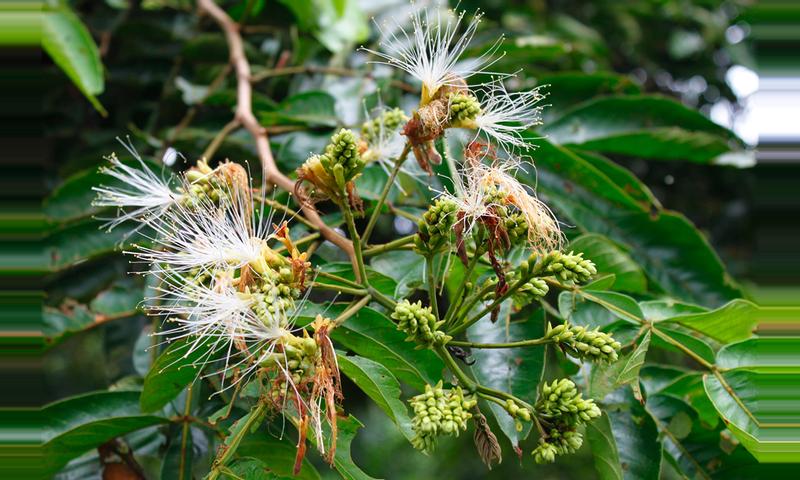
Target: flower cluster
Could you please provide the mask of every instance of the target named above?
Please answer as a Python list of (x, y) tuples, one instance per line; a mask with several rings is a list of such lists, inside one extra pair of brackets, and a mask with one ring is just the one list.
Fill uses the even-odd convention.
[(420, 301), (412, 303), (407, 300), (404, 300), (396, 304), (395, 308), (390, 317), (397, 321), (397, 328), (408, 335), (407, 341), (413, 341), (425, 347), (440, 346), (445, 344), (452, 338), (439, 329), (444, 323), (444, 321), (437, 321), (432, 312), (430, 307), (423, 307)]
[[(309, 288), (311, 263), (291, 239), (287, 223), (272, 224), (272, 212), (258, 206), (247, 171), (240, 165), (228, 162), (212, 168), (202, 160), (173, 182), (158, 175), (129, 147), (138, 162), (137, 169), (121, 162), (114, 156), (110, 157), (111, 166), (102, 170), (120, 185), (97, 187), (97, 206), (119, 208), (119, 219), (108, 222), (111, 228), (126, 220), (133, 220), (146, 227), (147, 244), (138, 246), (128, 253), (151, 266), (147, 274), (156, 276), (156, 296), (149, 300), (148, 313), (166, 317), (164, 327), (157, 334), (171, 340), (186, 339), (186, 353), (202, 350), (198, 366), (214, 365), (205, 376), (219, 375), (224, 385), (230, 379), (235, 383), (255, 379), (269, 388), (265, 395), (284, 414), (295, 414), (316, 432), (320, 449), (324, 450), (322, 419), (325, 415), (330, 428), (335, 429), (336, 403), (341, 397), (335, 356), (327, 332), (333, 327), (327, 319), (319, 318), (307, 329), (296, 329), (293, 324), (297, 305)], [(343, 133), (325, 155), (328, 168), (338, 177), (352, 179), (358, 168), (357, 154), (351, 147), (352, 139)]]
[(561, 346), (570, 356), (581, 359), (587, 359), (592, 361), (610, 363), (618, 360), (618, 353), (622, 345), (609, 334), (602, 332), (597, 328), (591, 330), (584, 327), (565, 324), (561, 324), (553, 327), (549, 324), (544, 338), (550, 339)]
[(537, 463), (549, 463), (554, 461), (556, 455), (574, 453), (582, 444), (583, 439), (582, 434), (576, 430), (586, 423), (600, 416), (601, 412), (592, 399), (583, 399), (573, 382), (568, 379), (560, 379), (552, 382), (543, 384), (535, 408), (535, 414), (544, 431), (539, 440), (539, 444), (532, 454)]
[(458, 436), (460, 432), (467, 430), (467, 422), (472, 416), (470, 410), (478, 403), (473, 397), (465, 396), (461, 388), (443, 389), (441, 380), (436, 386), (426, 385), (425, 392), (410, 399), (410, 404), (414, 412), (412, 427), (415, 433), (411, 445), (427, 454), (434, 450), (436, 437), (441, 434)]
[(445, 198), (441, 198), (436, 200), (432, 206), (424, 213), (418, 224), (418, 231), (414, 238), (415, 250), (419, 253), (425, 256), (430, 256), (438, 252), (451, 244), (453, 226), (456, 221), (457, 204)]
[[(355, 191), (354, 181), (364, 168), (365, 163), (361, 156), (355, 135), (351, 130), (342, 129), (333, 135), (323, 154), (319, 155), (313, 155), (297, 170), (298, 178), (295, 190), (300, 198), (306, 200), (318, 200), (329, 199), (340, 205), (347, 205), (357, 210), (361, 211), (361, 202)], [(313, 187), (309, 193), (303, 187), (305, 181)]]

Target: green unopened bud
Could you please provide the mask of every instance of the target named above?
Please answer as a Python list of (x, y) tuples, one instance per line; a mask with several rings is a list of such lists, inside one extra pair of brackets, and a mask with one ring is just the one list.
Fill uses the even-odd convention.
[(475, 120), (481, 112), (481, 105), (477, 98), (471, 95), (460, 93), (454, 93), (449, 98), (449, 121), (451, 127), (460, 128), (476, 128)]
[(578, 392), (573, 382), (568, 379), (559, 379), (552, 382), (543, 384), (538, 400), (535, 406), (537, 415), (550, 422), (558, 421), (567, 425), (574, 427), (599, 416), (601, 412), (592, 399), (583, 399), (582, 394)]
[(458, 436), (461, 431), (465, 431), (467, 427), (467, 422), (472, 416), (470, 410), (477, 404), (477, 400), (471, 396), (465, 396), (461, 388), (443, 389), (441, 380), (436, 386), (426, 385), (425, 392), (408, 400), (415, 415), (411, 424), (416, 436), (411, 440), (414, 447), (426, 453), (430, 453), (435, 448), (435, 439), (437, 435), (445, 434)]
[(327, 146), (324, 153), (320, 158), (320, 162), (327, 173), (336, 178), (340, 173), (345, 183), (352, 180), (364, 169), (364, 163), (360, 157), (355, 135), (349, 129), (342, 129), (331, 137), (331, 141)]
[(449, 244), (456, 219), (457, 205), (450, 199), (440, 198), (424, 213), (422, 218), (418, 224), (418, 232), (414, 239), (416, 252), (426, 256), (434, 254)]
[(621, 344), (613, 339), (612, 335), (601, 331), (597, 328), (590, 330), (584, 327), (564, 324), (556, 327), (548, 327), (545, 337), (560, 345), (566, 353), (573, 357), (603, 363), (610, 363), (618, 360), (618, 353), (621, 348)]
[(404, 300), (396, 304), (395, 309), (391, 315), (392, 318), (397, 321), (397, 328), (408, 335), (407, 340), (412, 341), (427, 347), (431, 347), (445, 344), (452, 338), (439, 329), (443, 322), (437, 322), (436, 317), (434, 316), (430, 307), (423, 307), (420, 301), (411, 304), (408, 300)]
[(403, 111), (399, 108), (395, 108), (384, 112), (377, 117), (366, 122), (362, 125), (361, 134), (362, 140), (366, 142), (369, 146), (378, 142), (382, 138), (387, 138), (399, 129), (409, 119)]
[(553, 463), (558, 452), (557, 448), (543, 439), (540, 439), (540, 443), (537, 448), (533, 450), (532, 454), (536, 463), (539, 464)]

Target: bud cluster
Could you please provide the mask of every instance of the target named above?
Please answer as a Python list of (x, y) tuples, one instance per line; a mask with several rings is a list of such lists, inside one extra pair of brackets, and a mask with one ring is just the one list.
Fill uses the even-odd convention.
[(418, 232), (414, 240), (416, 251), (421, 254), (429, 256), (437, 252), (450, 243), (451, 236), (456, 218), (457, 205), (451, 200), (444, 198), (440, 198), (425, 212), (418, 224)]
[(566, 253), (556, 250), (554, 250), (544, 255), (535, 253), (527, 260), (522, 262), (519, 269), (522, 276), (537, 277), (545, 277), (552, 276), (562, 281), (568, 282), (581, 283), (588, 281), (591, 277), (597, 273), (596, 267), (592, 261), (584, 258), (582, 253), (576, 254), (572, 252)]
[(331, 141), (326, 147), (323, 155), (313, 155), (306, 160), (302, 166), (298, 168), (298, 182), (295, 188), (296, 193), (302, 198), (307, 196), (300, 186), (302, 182), (307, 181), (315, 187), (313, 194), (317, 200), (330, 199), (341, 205), (345, 201), (355, 208), (360, 208), (360, 199), (354, 198), (354, 180), (364, 168), (365, 164), (359, 153), (359, 149), (355, 136), (351, 130), (342, 129), (331, 137)]
[(411, 304), (408, 300), (404, 300), (396, 304), (394, 311), (390, 317), (398, 321), (397, 328), (408, 335), (407, 341), (413, 341), (425, 347), (430, 347), (444, 345), (452, 338), (439, 329), (444, 323), (444, 321), (437, 321), (430, 307), (423, 307), (420, 301)]
[(333, 135), (330, 142), (326, 147), (325, 152), (320, 158), (320, 162), (327, 172), (337, 178), (341, 174), (343, 181), (340, 187), (343, 188), (345, 183), (354, 179), (364, 168), (364, 164), (359, 155), (356, 138), (353, 132), (347, 129), (342, 129)]
[(523, 427), (521, 421), (530, 422), (532, 418), (532, 414), (528, 408), (518, 405), (515, 401), (511, 399), (506, 400), (505, 408), (507, 412), (515, 421), (515, 427), (517, 431), (521, 431)]
[(537, 463), (545, 463), (554, 461), (556, 455), (573, 453), (581, 446), (583, 437), (576, 429), (602, 414), (592, 399), (583, 399), (581, 394), (577, 390), (574, 383), (568, 379), (560, 379), (552, 382), (543, 384), (535, 408), (537, 417), (544, 428), (544, 433), (540, 439), (540, 443), (532, 453)]
[(599, 331), (599, 327), (591, 330), (584, 327), (565, 324), (558, 325), (554, 328), (549, 323), (545, 337), (561, 345), (567, 354), (576, 358), (599, 362), (611, 363), (618, 359), (618, 353), (622, 345), (609, 334)]
[(473, 128), (475, 120), (481, 112), (481, 106), (479, 100), (472, 95), (464, 93), (452, 93), (449, 98), (449, 123), (451, 127), (458, 128)]
[(364, 123), (361, 130), (361, 139), (369, 145), (379, 143), (382, 137), (388, 136), (397, 131), (409, 119), (403, 110), (399, 108), (395, 108), (384, 112), (379, 116)]
[[(281, 353), (274, 351), (261, 358), (260, 363), (261, 367), (267, 370), (281, 371), (284, 383), (288, 378), (295, 385), (299, 385), (313, 378), (320, 356), (319, 347), (314, 339), (304, 330), (302, 337), (288, 334), (281, 338), (279, 345), (282, 349)], [(271, 393), (276, 400), (285, 394), (285, 384), (283, 388), (271, 388)]]
[[(516, 291), (512, 296), (515, 307), (521, 308), (544, 297), (549, 291), (549, 285), (541, 278), (533, 277), (526, 280)], [(506, 274), (506, 282), (510, 285), (515, 285), (520, 279), (519, 272), (513, 271)], [(483, 289), (498, 284), (498, 279), (495, 275), (487, 279), (483, 285)], [(487, 293), (483, 300), (488, 301), (497, 299), (497, 292), (494, 290)]]
[(231, 187), (226, 186), (225, 182), (216, 173), (205, 161), (199, 160), (195, 166), (185, 172), (184, 177), (186, 181), (185, 186), (180, 189), (184, 194), (181, 199), (184, 206), (192, 208), (197, 207), (205, 203), (210, 202), (216, 204), (228, 197)]
[(431, 453), (435, 447), (436, 436), (441, 434), (454, 435), (458, 436), (460, 432), (467, 430), (467, 422), (472, 416), (470, 410), (477, 404), (477, 400), (471, 396), (465, 396), (461, 388), (443, 389), (440, 380), (436, 386), (426, 385), (425, 392), (412, 398), (409, 402), (414, 412), (412, 427), (415, 433), (411, 445), (425, 453)]

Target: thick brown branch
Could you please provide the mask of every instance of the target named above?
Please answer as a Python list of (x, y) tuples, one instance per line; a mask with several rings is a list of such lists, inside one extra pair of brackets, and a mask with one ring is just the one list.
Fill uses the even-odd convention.
[[(243, 42), (240, 32), (240, 26), (230, 18), (225, 11), (215, 4), (213, 0), (198, 0), (198, 4), (201, 10), (209, 14), (223, 30), (229, 47), (230, 61), (235, 70), (237, 79), (237, 103), (235, 117), (250, 133), (254, 139), (258, 155), (262, 166), (262, 172), (264, 180), (290, 192), (294, 191), (294, 182), (278, 169), (271, 151), (267, 132), (258, 122), (252, 111), (252, 93), (250, 64), (245, 54)], [(313, 206), (301, 204), (305, 217), (316, 226), (324, 237), (346, 252), (355, 266), (355, 254), (351, 240), (339, 235), (336, 231), (324, 224)]]

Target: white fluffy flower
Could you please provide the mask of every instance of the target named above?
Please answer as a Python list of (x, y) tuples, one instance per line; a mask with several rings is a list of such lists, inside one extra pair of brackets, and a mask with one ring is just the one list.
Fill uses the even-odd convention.
[(100, 169), (101, 173), (105, 174), (117, 180), (119, 185), (113, 186), (107, 186), (103, 185), (91, 188), (98, 194), (93, 202), (93, 206), (104, 207), (116, 207), (119, 212), (117, 217), (109, 220), (104, 226), (110, 230), (122, 223), (131, 220), (138, 221), (143, 225), (155, 223), (164, 215), (167, 210), (181, 200), (184, 195), (172, 189), (168, 180), (152, 171), (133, 147), (119, 140), (126, 149), (138, 162), (138, 166), (127, 165), (119, 160), (114, 153), (107, 158), (111, 165)]
[(171, 271), (184, 273), (195, 270), (202, 273), (219, 268), (239, 268), (249, 263), (254, 264), (263, 261), (262, 251), (269, 236), (269, 228), (272, 212), (254, 213), (252, 209), (252, 195), (221, 186), (224, 191), (224, 200), (218, 204), (207, 198), (188, 206), (179, 203), (164, 213), (162, 221), (152, 226), (156, 234), (151, 237), (153, 247), (140, 246), (129, 253), (141, 260), (153, 264), (156, 269), (163, 268)]
[(493, 57), (499, 47), (502, 37), (481, 56), (466, 62), (458, 62), (470, 43), (481, 20), (481, 15), (477, 14), (468, 21), (464, 21), (465, 12), (455, 12), (448, 9), (444, 15), (438, 7), (432, 15), (427, 9), (417, 9), (411, 16), (411, 32), (397, 22), (392, 29), (385, 29), (378, 25), (382, 37), (380, 44), (384, 51), (364, 49), (380, 58), (378, 62), (401, 69), (422, 82), (422, 104), (426, 103), (443, 86), (461, 86), (466, 78), (479, 73), (484, 73), (497, 60)]
[(522, 133), (535, 126), (541, 125), (541, 114), (542, 106), (537, 104), (545, 97), (537, 90), (509, 93), (502, 81), (496, 81), (483, 88), (479, 89), (481, 93), (481, 113), (475, 118), (474, 123), (475, 128), (486, 136), (494, 143), (510, 153), (517, 149), (529, 150), (530, 146), (522, 137)]

